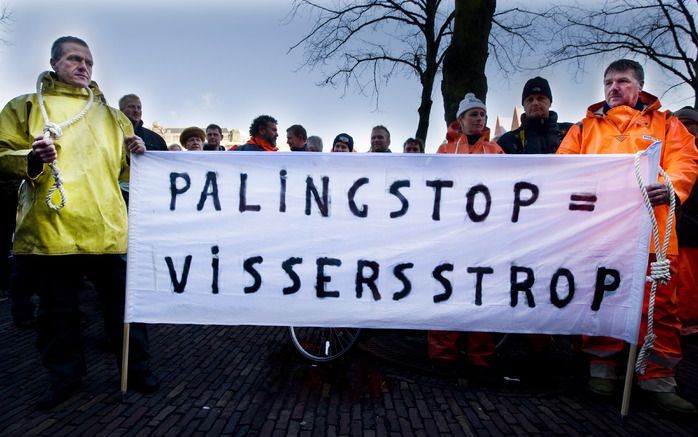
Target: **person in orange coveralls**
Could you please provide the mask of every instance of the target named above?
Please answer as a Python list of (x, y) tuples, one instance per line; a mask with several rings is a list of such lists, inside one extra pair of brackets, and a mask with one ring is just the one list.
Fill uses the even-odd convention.
[[(663, 141), (660, 164), (670, 178), (680, 203), (687, 199), (698, 173), (698, 154), (693, 143), (693, 138), (677, 118), (660, 109), (661, 104), (655, 96), (643, 91), (644, 73), (642, 66), (635, 61), (622, 59), (609, 64), (604, 74), (605, 100), (589, 107), (585, 118), (571, 128), (558, 149), (560, 154), (597, 154), (634, 153), (645, 149), (657, 140)], [(680, 328), (676, 303), (676, 281), (678, 244), (675, 232), (673, 232), (666, 257), (670, 262), (672, 279), (666, 284), (657, 286), (654, 319), (654, 332), (657, 337), (649, 357), (645, 374), (638, 376), (638, 385), (660, 409), (671, 412), (696, 414), (696, 407), (676, 393), (675, 367), (681, 359)], [(588, 388), (593, 393), (606, 396), (612, 395), (616, 387), (616, 371), (624, 344), (620, 340), (604, 337), (584, 337), (583, 350), (592, 356)], [(669, 211), (670, 196), (666, 183), (661, 181), (646, 186), (659, 226), (659, 235), (663, 235)], [(650, 283), (647, 282), (639, 342), (642, 344), (647, 332), (647, 311)], [(656, 261), (655, 250), (653, 246), (649, 262)]]
[[(437, 153), (466, 154), (504, 154), (503, 150), (496, 143), (489, 141), (489, 130), (486, 126), (486, 105), (472, 93), (467, 93), (459, 105), (457, 119), (448, 126), (447, 141), (438, 148)], [(495, 342), (493, 333), (472, 332), (467, 334), (466, 352), (468, 359), (474, 370), (481, 372), (491, 366), (491, 360), (495, 350)], [(428, 349), (429, 357), (439, 365), (445, 362), (454, 362), (458, 357), (457, 343), (462, 333), (447, 331), (428, 331)]]

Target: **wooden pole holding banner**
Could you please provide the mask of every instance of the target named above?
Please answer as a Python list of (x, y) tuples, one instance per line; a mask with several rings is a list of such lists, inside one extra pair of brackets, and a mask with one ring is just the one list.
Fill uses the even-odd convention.
[(128, 366), (130, 331), (130, 323), (124, 323), (123, 332), (122, 352), (121, 373), (121, 388), (122, 400), (125, 398), (127, 390), (128, 376)]
[(628, 356), (625, 379), (622, 402), (621, 409), (621, 423), (625, 423), (628, 415), (630, 398), (635, 370), (635, 363), (637, 356), (637, 344), (631, 344)]

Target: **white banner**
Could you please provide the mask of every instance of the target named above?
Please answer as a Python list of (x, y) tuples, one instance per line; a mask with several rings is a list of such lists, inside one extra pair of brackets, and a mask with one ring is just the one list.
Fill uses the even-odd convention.
[[(212, 152), (150, 152), (132, 158), (126, 322), (169, 323), (328, 326), (605, 335), (637, 343), (649, 243), (650, 222), (633, 171), (633, 155), (560, 156), (450, 155)], [(657, 147), (640, 161), (644, 178), (656, 180)]]

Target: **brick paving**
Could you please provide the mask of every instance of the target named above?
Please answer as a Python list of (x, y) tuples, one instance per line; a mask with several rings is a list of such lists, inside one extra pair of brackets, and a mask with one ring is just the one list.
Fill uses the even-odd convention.
[[(107, 352), (95, 301), (88, 296), (83, 307), (86, 314), (84, 338), (88, 372), (81, 389), (73, 398), (48, 413), (35, 411), (34, 403), (48, 382), (34, 346), (35, 332), (18, 330), (12, 325), (7, 301), (0, 302), (0, 392), (4, 403), (0, 418), (0, 435), (100, 436), (193, 435), (327, 436), (433, 436), (548, 435), (697, 436), (698, 420), (661, 416), (635, 392), (628, 421), (623, 426), (619, 420), (620, 398), (603, 401), (584, 393), (583, 360), (573, 355), (547, 357), (541, 372), (523, 373), (503, 382), (499, 377), (483, 382), (464, 371), (449, 373), (431, 371), (425, 356), (423, 335), (419, 333), (372, 333), (341, 361), (325, 365), (312, 365), (294, 350), (284, 327), (157, 325), (150, 328), (154, 368), (163, 381), (161, 391), (150, 396), (131, 392), (122, 400), (113, 356)], [(685, 344), (686, 357), (678, 372), (686, 397), (698, 404), (698, 344)], [(515, 356), (504, 357), (504, 362), (517, 363)], [(506, 369), (510, 374), (516, 366)]]

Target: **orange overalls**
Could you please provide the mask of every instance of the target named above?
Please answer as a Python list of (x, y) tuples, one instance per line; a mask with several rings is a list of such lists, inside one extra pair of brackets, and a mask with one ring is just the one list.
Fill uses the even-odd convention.
[[(698, 173), (698, 152), (693, 144), (693, 138), (677, 118), (668, 116), (666, 112), (659, 110), (661, 105), (657, 98), (646, 92), (640, 92), (640, 101), (645, 105), (643, 111), (627, 106), (618, 106), (603, 113), (604, 101), (590, 106), (584, 119), (570, 129), (556, 153), (565, 154), (593, 154), (634, 153), (645, 149), (652, 144), (654, 138), (662, 141), (661, 166), (669, 176), (681, 203), (687, 199)], [(667, 253), (671, 266), (672, 279), (667, 285), (657, 285), (654, 321), (654, 332), (657, 338), (650, 356), (645, 374), (638, 377), (642, 380), (656, 379), (661, 388), (653, 391), (674, 391), (674, 369), (682, 357), (676, 301), (676, 284), (678, 244), (676, 235), (673, 231)], [(604, 337), (584, 337), (583, 349), (592, 355), (591, 376), (611, 377), (607, 372), (618, 364), (624, 344), (621, 340)], [(660, 235), (664, 235), (669, 206), (663, 205), (654, 208)], [(650, 283), (645, 287), (645, 300), (640, 330), (640, 345), (646, 334), (647, 321), (646, 314)], [(652, 254), (650, 261), (655, 260)]]

